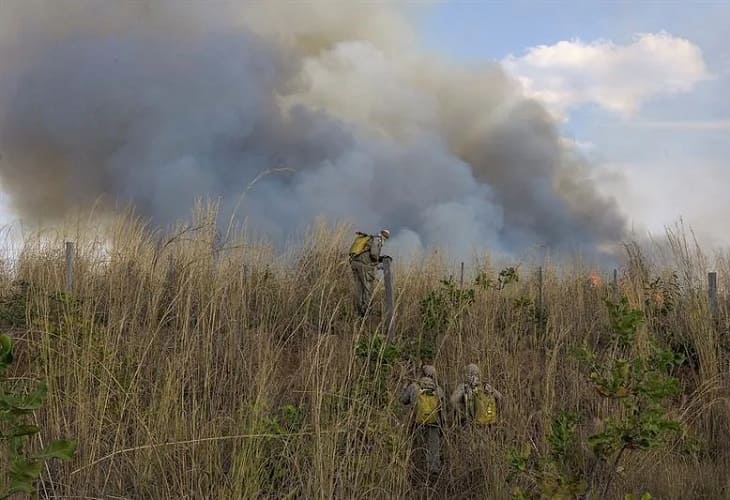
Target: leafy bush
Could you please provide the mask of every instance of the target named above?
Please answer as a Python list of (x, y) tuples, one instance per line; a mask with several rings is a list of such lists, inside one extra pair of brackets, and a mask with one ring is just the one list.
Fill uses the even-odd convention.
[(645, 450), (663, 445), (672, 434), (680, 430), (680, 424), (672, 419), (664, 405), (666, 400), (680, 392), (679, 380), (669, 374), (672, 368), (684, 362), (684, 356), (659, 347), (653, 341), (648, 355), (632, 348), (638, 327), (644, 322), (643, 312), (629, 307), (626, 299), (622, 298), (619, 303), (608, 303), (611, 326), (611, 344), (605, 353), (599, 353), (585, 346), (578, 353), (583, 365), (589, 373), (588, 377), (595, 389), (603, 397), (619, 400), (624, 411), (619, 411), (604, 420), (603, 430), (590, 436), (587, 442), (599, 462), (611, 463), (603, 493), (607, 492), (623, 454), (628, 450)]
[(605, 303), (608, 309), (611, 332), (613, 337), (620, 347), (624, 348), (630, 346), (634, 340), (638, 329), (644, 321), (644, 316), (642, 311), (632, 309), (629, 305), (626, 297), (622, 297), (618, 304), (606, 299)]
[(453, 279), (448, 280), (442, 280), (440, 287), (431, 291), (420, 303), (420, 309), (423, 327), (426, 331), (433, 332), (443, 332), (453, 320), (466, 308), (474, 302), (475, 294), (474, 289), (460, 289)]
[(478, 273), (473, 284), (478, 288), (485, 290), (492, 288), (500, 291), (510, 284), (519, 282), (518, 266), (511, 266), (501, 270), (499, 273), (496, 281), (489, 278), (486, 272), (482, 272)]
[(515, 500), (526, 500), (534, 498), (569, 499), (585, 494), (587, 487), (585, 480), (576, 472), (577, 468), (571, 464), (570, 457), (576, 445), (576, 429), (578, 422), (578, 418), (574, 413), (562, 412), (553, 419), (547, 440), (549, 449), (547, 454), (541, 458), (533, 450), (511, 451), (508, 458), (510, 469), (509, 479), (513, 481), (518, 480), (521, 484), (514, 487), (512, 493)]
[[(538, 460), (532, 453), (512, 453), (509, 459), (513, 480), (522, 477), (527, 487), (517, 486), (514, 491), (515, 498), (523, 499), (540, 497), (557, 498), (574, 498), (591, 489), (601, 489), (600, 498), (606, 497), (622, 458), (628, 450), (645, 450), (663, 445), (681, 426), (672, 418), (664, 405), (667, 399), (677, 394), (680, 388), (678, 380), (670, 375), (671, 369), (684, 361), (683, 355), (659, 348), (654, 342), (648, 354), (641, 353), (634, 347), (637, 331), (645, 319), (642, 312), (630, 307), (625, 297), (617, 303), (606, 301), (609, 312), (610, 330), (610, 343), (601, 353), (584, 344), (577, 354), (587, 374), (587, 378), (601, 397), (619, 401), (622, 409), (604, 419), (601, 431), (588, 436), (586, 444), (593, 452), (593, 462), (588, 473), (583, 473), (576, 464), (571, 463), (571, 450), (575, 447), (577, 416), (562, 412), (553, 421), (550, 433), (547, 437), (549, 455)], [(609, 464), (606, 475), (593, 474), (601, 464)]]
[(401, 350), (399, 345), (389, 342), (380, 333), (367, 337), (362, 337), (357, 343), (355, 347), (356, 356), (366, 364), (368, 372), (368, 376), (358, 381), (353, 388), (354, 392), (350, 395), (351, 401), (359, 400), (378, 405), (383, 405), (387, 400), (387, 396), (389, 391), (387, 382), (393, 367), (401, 358)]
[(41, 429), (35, 425), (28, 423), (27, 419), (36, 410), (41, 408), (48, 392), (45, 384), (40, 384), (26, 392), (10, 387), (10, 382), (4, 374), (13, 361), (12, 340), (6, 335), (0, 335), (0, 438), (7, 446), (6, 459), (9, 469), (0, 473), (5, 479), (2, 483), (8, 485), (6, 491), (0, 491), (0, 498), (7, 498), (16, 493), (32, 494), (35, 489), (35, 483), (39, 478), (44, 462), (51, 459), (71, 460), (76, 448), (75, 441), (63, 439), (51, 441), (40, 453), (29, 453), (26, 440), (39, 433)]
[(375, 334), (371, 336), (364, 336), (360, 338), (355, 347), (355, 352), (357, 356), (366, 362), (372, 374), (382, 365), (391, 366), (400, 358), (400, 349), (397, 344), (387, 342), (383, 335)]
[(501, 270), (498, 277), (497, 288), (501, 290), (511, 283), (516, 283), (519, 281), (518, 266), (512, 266)]
[(15, 328), (25, 326), (26, 320), (26, 305), (27, 293), (26, 286), (21, 286), (18, 290), (14, 290), (9, 294), (0, 298), (0, 326), (8, 328)]

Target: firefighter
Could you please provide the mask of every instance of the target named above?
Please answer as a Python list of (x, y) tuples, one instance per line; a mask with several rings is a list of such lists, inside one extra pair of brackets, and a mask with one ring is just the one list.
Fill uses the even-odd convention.
[(403, 388), (400, 398), (402, 404), (407, 405), (413, 409), (412, 425), (411, 427), (416, 448), (425, 448), (427, 465), (429, 473), (436, 474), (441, 470), (441, 435), (444, 423), (445, 393), (437, 382), (436, 369), (431, 365), (423, 365), (422, 370), (422, 377)]
[(381, 256), (382, 243), (390, 237), (390, 231), (383, 228), (378, 235), (370, 235), (358, 232), (349, 252), (349, 259), (355, 283), (355, 301), (358, 314), (362, 317), (366, 315), (372, 296), (377, 268), (387, 256)]
[(461, 424), (472, 423), (479, 425), (490, 425), (497, 422), (496, 410), (496, 401), (502, 399), (502, 394), (489, 384), (480, 380), (480, 368), (473, 363), (466, 366), (464, 370), (464, 382), (458, 385), (450, 397), (451, 404), (455, 411), (458, 420)]

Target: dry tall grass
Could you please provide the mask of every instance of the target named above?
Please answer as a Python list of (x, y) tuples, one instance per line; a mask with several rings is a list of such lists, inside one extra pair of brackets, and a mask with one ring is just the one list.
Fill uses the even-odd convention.
[[(49, 381), (49, 401), (38, 417), (44, 440), (68, 435), (79, 439), (79, 452), (71, 464), (53, 464), (43, 475), (42, 494), (49, 497), (102, 498), (508, 498), (506, 451), (527, 442), (541, 449), (551, 417), (564, 408), (600, 418), (612, 408), (592, 390), (570, 352), (585, 339), (598, 343), (608, 324), (603, 299), (612, 293), (610, 287), (589, 288), (585, 269), (546, 266), (543, 299), (549, 315), (543, 333), (535, 326), (531, 312), (515, 298), (537, 298), (536, 281), (531, 269), (520, 268), (520, 280), (501, 291), (476, 289), (475, 302), (434, 339), (434, 360), (446, 391), (452, 391), (466, 362), (478, 362), (486, 378), (504, 394), (501, 425), (485, 433), (447, 428), (444, 447), (445, 467), (440, 477), (426, 481), (411, 465), (406, 411), (398, 402), (398, 390), (416, 372), (418, 339), (425, 339), (419, 303), (451, 271), (434, 256), (396, 267), (397, 335), (403, 342), (401, 359), (390, 365), (358, 356), (355, 349), (379, 327), (379, 306), (364, 324), (353, 317), (350, 272), (345, 255), (351, 233), (348, 228), (315, 227), (287, 257), (277, 256), (268, 244), (249, 241), (244, 235), (216, 235), (212, 214), (201, 210), (191, 225), (164, 235), (150, 231), (134, 217), (122, 216), (107, 224), (79, 223), (70, 232), (46, 232), (26, 237), (22, 253), (2, 274), (2, 322), (19, 347), (15, 376), (35, 376)], [(649, 489), (657, 498), (723, 498), (730, 487), (730, 382), (727, 345), (728, 299), (721, 295), (719, 326), (711, 320), (705, 295), (699, 288), (707, 260), (677, 232), (655, 266), (633, 245), (619, 286), (636, 307), (646, 308), (645, 290), (652, 278), (678, 270), (681, 292), (674, 312), (647, 325), (689, 351), (691, 363), (682, 374), (684, 397), (676, 402), (676, 410), (688, 434), (668, 449), (626, 456), (626, 471), (614, 482), (611, 497)], [(62, 295), (64, 271), (63, 242), (67, 237), (77, 243), (74, 293)], [(730, 258), (719, 256), (720, 285), (730, 283)], [(689, 452), (690, 436), (700, 444)], [(490, 276), (500, 269), (483, 268)]]

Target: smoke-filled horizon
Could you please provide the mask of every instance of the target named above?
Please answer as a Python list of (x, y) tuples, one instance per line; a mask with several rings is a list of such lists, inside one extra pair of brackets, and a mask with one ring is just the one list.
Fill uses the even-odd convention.
[(272, 168), (290, 169), (261, 178), (246, 194), (239, 210), (251, 229), (280, 242), (318, 217), (349, 220), (367, 231), (390, 227), (394, 246), (407, 250), (439, 245), (461, 256), (483, 247), (507, 253), (535, 245), (594, 253), (623, 237), (626, 224), (615, 203), (599, 196), (592, 181), (590, 166), (561, 139), (552, 117), (494, 62), (477, 67), (460, 66), (421, 49), (399, 9), (382, 4), (251, 2), (238, 7), (213, 3), (161, 3), (9, 0), (0, 5), (0, 182), (18, 215), (49, 220), (101, 200), (109, 206), (127, 202), (155, 223), (166, 224), (187, 215), (195, 197), (220, 197), (224, 214), (238, 207), (243, 191), (262, 172)]

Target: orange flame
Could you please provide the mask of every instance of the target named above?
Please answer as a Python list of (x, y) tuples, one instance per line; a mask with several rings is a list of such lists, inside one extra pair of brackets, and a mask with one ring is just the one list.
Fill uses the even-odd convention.
[(595, 288), (600, 287), (603, 283), (603, 279), (599, 273), (595, 271), (592, 271), (589, 275), (588, 279), (590, 287)]

